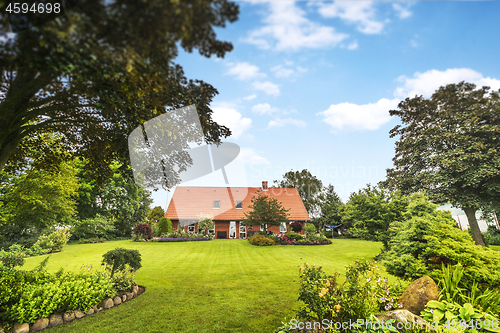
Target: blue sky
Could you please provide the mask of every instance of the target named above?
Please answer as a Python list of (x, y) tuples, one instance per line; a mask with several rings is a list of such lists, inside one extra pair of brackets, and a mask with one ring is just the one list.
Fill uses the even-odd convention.
[[(350, 194), (369, 183), (374, 184), (385, 178), (385, 170), (392, 166), (395, 139), (389, 138), (389, 130), (398, 124), (398, 119), (391, 119), (389, 112), (404, 98), (419, 95), (430, 96), (439, 86), (463, 80), (500, 89), (499, 35), (500, 27), (500, 2), (492, 1), (453, 2), (445, 1), (398, 2), (382, 1), (238, 1), (241, 13), (238, 21), (216, 31), (219, 38), (233, 43), (235, 49), (223, 59), (204, 58), (197, 53), (189, 54), (181, 52), (176, 61), (183, 67), (188, 78), (205, 80), (219, 90), (219, 95), (213, 100), (214, 119), (232, 130), (234, 135), (226, 140), (241, 146), (240, 155), (232, 168), (230, 182), (231, 186), (260, 186), (262, 180), (273, 181), (288, 171), (306, 168), (326, 185), (333, 184), (345, 203)], [(184, 185), (223, 185), (220, 171)], [(166, 207), (165, 193), (157, 192), (154, 205)]]

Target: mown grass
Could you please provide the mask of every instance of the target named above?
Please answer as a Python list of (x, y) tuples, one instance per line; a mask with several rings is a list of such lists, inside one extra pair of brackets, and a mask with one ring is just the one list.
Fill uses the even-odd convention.
[[(48, 330), (52, 332), (233, 332), (273, 332), (285, 317), (290, 318), (298, 308), (297, 294), (299, 286), (298, 269), (305, 262), (322, 266), (327, 273), (335, 272), (344, 273), (346, 266), (358, 258), (370, 259), (380, 252), (381, 243), (349, 239), (334, 239), (332, 245), (314, 246), (283, 246), (261, 247), (253, 246), (244, 240), (215, 240), (207, 242), (167, 243), (139, 243), (128, 241), (118, 241), (95, 244), (77, 244), (66, 246), (62, 252), (51, 255), (47, 269), (53, 272), (63, 267), (67, 270), (78, 270), (83, 265), (99, 266), (104, 253), (117, 247), (138, 249), (142, 256), (142, 266), (137, 275), (137, 283), (147, 288), (145, 293), (133, 300), (112, 309)], [(45, 256), (27, 258), (23, 269), (29, 270), (35, 267)]]

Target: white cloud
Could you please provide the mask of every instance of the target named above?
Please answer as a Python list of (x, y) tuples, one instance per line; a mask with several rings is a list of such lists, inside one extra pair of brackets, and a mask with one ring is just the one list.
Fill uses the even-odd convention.
[(258, 154), (254, 149), (245, 148), (241, 148), (240, 152), (239, 157), (241, 157), (244, 163), (248, 165), (269, 164), (271, 163), (266, 159), (266, 158), (259, 155)]
[(246, 62), (235, 63), (230, 63), (229, 66), (231, 66), (228, 71), (227, 74), (236, 76), (237, 79), (243, 80), (261, 77), (265, 77), (267, 75), (259, 71), (259, 67), (250, 64)]
[(403, 3), (393, 3), (392, 6), (398, 15), (400, 19), (404, 19), (409, 17), (413, 14), (412, 13), (409, 9), (413, 4), (412, 2), (408, 2), (403, 5)]
[(254, 105), (252, 108), (252, 112), (257, 113), (261, 115), (267, 114), (270, 115), (274, 113), (278, 113), (279, 111), (279, 109), (275, 107), (271, 107), (270, 104), (266, 103), (259, 103), (261, 104)]
[(296, 6), (294, 1), (271, 1), (266, 3), (269, 8), (267, 16), (263, 20), (265, 25), (258, 29), (251, 31), (245, 41), (263, 49), (274, 48), (278, 50), (291, 50), (295, 51), (304, 48), (325, 48), (335, 46), (349, 36), (347, 34), (336, 32), (333, 27), (325, 26), (319, 24), (311, 21), (305, 17), (305, 12)]
[(268, 126), (269, 128), (274, 127), (283, 127), (287, 125), (293, 125), (299, 127), (305, 127), (306, 123), (303, 121), (298, 119), (288, 118), (285, 119), (277, 118), (276, 119), (269, 122)]
[(337, 17), (348, 22), (356, 25), (357, 30), (365, 34), (377, 34), (381, 33), (384, 27), (384, 23), (375, 19), (376, 13), (373, 1), (335, 1), (330, 3), (326, 3), (322, 2), (318, 3), (320, 16), (321, 15), (328, 18), (335, 18)]
[(256, 98), (257, 96), (256, 94), (252, 94), (252, 95), (247, 96), (242, 99), (246, 100), (252, 100)]
[(246, 131), (251, 127), (252, 120), (249, 118), (243, 118), (241, 114), (233, 108), (229, 106), (216, 106), (211, 108), (214, 111), (212, 115), (212, 119), (216, 122), (221, 125), (227, 126), (232, 132), (232, 137), (236, 139), (238, 138)]
[(401, 98), (412, 97), (416, 95), (422, 95), (425, 97), (429, 97), (441, 86), (462, 81), (470, 82), (475, 84), (479, 87), (488, 86), (495, 90), (500, 89), (500, 80), (494, 79), (489, 77), (485, 78), (481, 73), (468, 68), (457, 68), (453, 69), (448, 69), (444, 71), (430, 70), (423, 73), (416, 72), (411, 79), (403, 75), (397, 79), (403, 84), (394, 91), (394, 96)]
[(294, 72), (293, 70), (288, 68), (285, 68), (281, 65), (277, 65), (279, 66), (272, 67), (271, 69), (275, 74), (276, 77), (289, 77)]
[(298, 71), (303, 72), (301, 73), (307, 72), (307, 68), (305, 68), (298, 66), (297, 69)]
[(281, 93), (280, 92), (279, 86), (271, 82), (267, 81), (263, 82), (255, 82), (253, 83), (253, 87), (254, 89), (264, 91), (266, 94), (271, 95), (277, 96)]
[(349, 50), (354, 50), (358, 48), (358, 44), (357, 41), (355, 41), (351, 43), (347, 46), (348, 51)]
[(356, 130), (373, 130), (377, 129), (382, 125), (390, 121), (389, 110), (396, 108), (399, 102), (397, 98), (391, 100), (384, 98), (373, 104), (358, 105), (351, 103), (332, 104), (327, 110), (316, 114), (324, 117), (323, 121), (331, 126), (335, 129), (341, 130), (346, 128)]

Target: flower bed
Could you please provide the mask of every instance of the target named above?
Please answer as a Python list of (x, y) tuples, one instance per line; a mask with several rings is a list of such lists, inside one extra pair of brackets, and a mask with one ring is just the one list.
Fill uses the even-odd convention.
[(158, 242), (178, 242), (197, 241), (207, 241), (212, 240), (212, 238), (204, 237), (185, 238), (172, 238), (165, 237), (155, 240)]

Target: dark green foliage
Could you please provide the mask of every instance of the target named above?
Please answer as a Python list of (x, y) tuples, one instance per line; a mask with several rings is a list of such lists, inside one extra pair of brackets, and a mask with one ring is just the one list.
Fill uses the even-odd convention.
[(291, 240), (298, 240), (296, 241), (304, 239), (302, 235), (298, 233), (291, 232), (284, 235), (286, 236), (286, 237)]
[(165, 217), (165, 212), (161, 206), (157, 206), (152, 209), (149, 212), (147, 216), (147, 220), (150, 225), (152, 224), (159, 223), (160, 219)]
[(17, 266), (23, 266), (24, 264), (24, 256), (20, 253), (7, 253), (1, 257), (0, 260), (4, 266), (11, 269)]
[(103, 216), (98, 213), (92, 218), (88, 218), (82, 221), (76, 221), (74, 225), (71, 229), (72, 236), (71, 238), (76, 240), (83, 239), (100, 238), (111, 239), (114, 237), (114, 233), (116, 229), (112, 221), (108, 220), (105, 216)]
[(342, 214), (344, 209), (344, 205), (338, 195), (335, 191), (334, 186), (330, 184), (319, 194), (318, 198), (318, 202), (320, 210), (320, 215), (318, 218), (314, 218), (314, 223), (318, 228), (318, 230), (323, 230), (325, 227), (325, 225), (339, 225), (342, 221)]
[(141, 239), (150, 239), (152, 235), (152, 230), (150, 225), (146, 223), (141, 223), (139, 224), (138, 224), (134, 227), (133, 232), (135, 235)]
[(242, 220), (248, 225), (262, 225), (266, 224), (272, 226), (278, 226), (284, 222), (288, 222), (288, 213), (289, 209), (285, 209), (279, 201), (275, 198), (271, 198), (264, 194), (261, 190), (256, 197), (255, 195), (251, 200), (250, 211), (245, 213), (245, 218)]
[(309, 214), (311, 214), (317, 211), (319, 202), (318, 197), (322, 189), (323, 185), (321, 181), (310, 173), (306, 168), (301, 171), (289, 171), (283, 175), (283, 180), (279, 181), (275, 180), (274, 182), (274, 186), (281, 188), (296, 188), (303, 202), (305, 207)]
[(159, 229), (160, 235), (164, 234), (165, 233), (171, 232), (173, 231), (172, 222), (170, 219), (163, 217), (162, 216), (159, 220)]
[(250, 237), (249, 240), (250, 244), (254, 245), (263, 246), (267, 246), (274, 245), (275, 243), (275, 241), (261, 234), (257, 234)]
[(396, 154), (393, 160), (395, 167), (388, 170), (386, 186), (399, 189), (407, 195), (424, 189), (434, 203), (450, 203), (455, 207), (462, 208), (466, 213), (475, 243), (484, 246), (474, 212), (480, 209), (489, 209), (497, 203), (500, 196), (500, 137), (499, 133), (500, 119), (500, 94), (496, 91), (490, 91), (489, 87), (476, 88), (475, 84), (462, 82), (457, 84), (450, 84), (439, 88), (429, 100), (419, 96), (406, 99), (399, 104), (397, 110), (391, 110), (390, 114), (401, 118), (402, 125), (398, 125), (390, 131), (390, 137), (400, 137), (396, 144)]
[(138, 250), (127, 249), (121, 248), (117, 248), (109, 251), (103, 255), (102, 263), (107, 266), (111, 268), (111, 277), (113, 277), (115, 271), (125, 269), (126, 265), (130, 266), (135, 271), (142, 267), (141, 262), (141, 256)]
[(290, 226), (292, 231), (297, 233), (303, 230), (301, 229), (303, 228), (301, 223), (297, 221), (293, 221), (295, 222), (292, 222)]
[(497, 273), (500, 269), (500, 254), (490, 249), (475, 245), (467, 231), (459, 230), (449, 212), (436, 210), (437, 206), (429, 202), (423, 194), (414, 194), (410, 200), (407, 213), (407, 221), (395, 224), (390, 228), (394, 235), (390, 243), (390, 249), (384, 256), (387, 271), (391, 274), (409, 279), (415, 279), (424, 275), (428, 275), (434, 278), (439, 278), (442, 264), (449, 265), (462, 264), (464, 267), (464, 279), (470, 283), (474, 280), (480, 283), (486, 283), (493, 287), (500, 286), (500, 277)]
[(404, 221), (404, 215), (408, 202), (408, 198), (399, 192), (391, 193), (375, 188), (368, 185), (366, 189), (362, 189), (357, 193), (353, 193), (344, 207), (342, 221), (345, 227), (349, 228), (349, 234), (353, 237), (383, 242), (385, 251), (389, 248), (389, 242), (391, 235), (389, 229), (392, 223)]
[(498, 229), (494, 226), (489, 226), (487, 231), (483, 236), (488, 245), (500, 245), (500, 230)]

